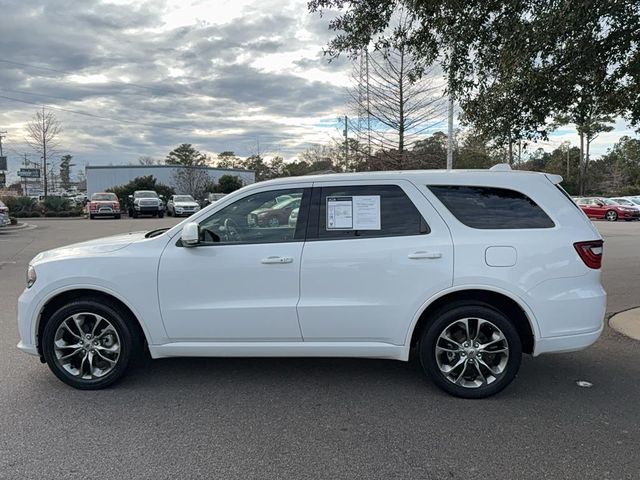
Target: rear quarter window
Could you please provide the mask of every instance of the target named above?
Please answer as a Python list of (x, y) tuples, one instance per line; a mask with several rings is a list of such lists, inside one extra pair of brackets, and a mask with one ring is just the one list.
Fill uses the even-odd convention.
[(470, 227), (478, 229), (517, 229), (550, 228), (555, 226), (554, 222), (533, 200), (523, 193), (514, 190), (501, 188), (476, 186), (442, 185), (427, 186), (452, 214), (461, 222)]

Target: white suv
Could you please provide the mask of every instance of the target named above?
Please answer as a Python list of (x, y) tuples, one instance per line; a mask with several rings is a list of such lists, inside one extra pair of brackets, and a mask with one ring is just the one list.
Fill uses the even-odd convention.
[[(408, 361), (411, 347), (415, 347), (423, 367), (437, 385), (453, 395), (478, 398), (494, 394), (510, 383), (517, 373), (523, 352), (536, 356), (543, 353), (575, 351), (595, 343), (602, 331), (607, 297), (599, 281), (603, 242), (597, 230), (558, 185), (562, 177), (500, 168), (489, 171), (421, 171), (342, 174), (280, 179), (251, 185), (229, 195), (172, 228), (110, 237), (44, 252), (35, 257), (28, 268), (27, 286), (19, 301), (20, 350), (42, 357), (60, 380), (80, 389), (97, 389), (112, 384), (123, 375), (132, 356), (147, 349), (152, 358), (187, 356), (367, 357)], [(276, 200), (284, 195), (301, 199), (296, 220), (276, 223), (255, 221), (255, 212), (281, 205)]]

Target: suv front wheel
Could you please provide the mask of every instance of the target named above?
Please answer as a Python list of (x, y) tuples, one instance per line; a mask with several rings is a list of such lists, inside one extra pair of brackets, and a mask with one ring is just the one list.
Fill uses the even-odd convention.
[(440, 311), (423, 333), (419, 349), (421, 363), (425, 371), (440, 388), (453, 395), (464, 398), (482, 398), (490, 396), (504, 389), (515, 377), (519, 369), (521, 361), (521, 341), (517, 330), (501, 312), (487, 306), (479, 305), (466, 305)]
[(135, 345), (135, 331), (131, 329), (124, 314), (114, 305), (106, 302), (100, 303), (87, 299), (78, 299), (60, 308), (51, 316), (44, 329), (42, 337), (42, 351), (47, 364), (57, 377), (72, 387), (80, 389), (99, 389), (104, 388), (118, 381), (125, 373)]

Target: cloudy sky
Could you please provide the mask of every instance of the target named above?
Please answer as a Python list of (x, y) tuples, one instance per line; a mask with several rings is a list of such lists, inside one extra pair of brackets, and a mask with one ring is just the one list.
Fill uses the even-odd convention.
[[(16, 170), (19, 154), (28, 153), (33, 161), (40, 159), (25, 143), (24, 126), (42, 104), (54, 110), (64, 129), (60, 142), (60, 154), (71, 153), (77, 165), (134, 163), (141, 154), (162, 158), (174, 147), (187, 141), (212, 154), (230, 149), (243, 157), (257, 151), (291, 158), (312, 143), (327, 143), (340, 135), (336, 119), (345, 113), (350, 67), (347, 61), (328, 62), (321, 50), (333, 33), (327, 30), (328, 18), (307, 13), (306, 0), (154, 0), (149, 2), (82, 0), (0, 0), (0, 129), (8, 132), (4, 142), (11, 169)], [(632, 134), (621, 121), (614, 132), (600, 136), (593, 148), (595, 155), (602, 153), (623, 134)], [(566, 140), (577, 143), (576, 131), (567, 128), (558, 132), (544, 148), (551, 149)]]

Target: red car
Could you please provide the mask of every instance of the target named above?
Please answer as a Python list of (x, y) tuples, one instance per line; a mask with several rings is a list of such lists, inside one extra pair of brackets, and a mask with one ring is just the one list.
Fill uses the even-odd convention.
[(94, 219), (98, 216), (111, 216), (117, 219), (121, 218), (120, 204), (117, 197), (114, 193), (108, 193), (96, 193), (92, 195), (88, 206), (90, 219)]
[(290, 215), (292, 211), (300, 206), (301, 198), (290, 197), (272, 205), (264, 205), (260, 208), (251, 212), (249, 215), (248, 222), (251, 225), (256, 225), (260, 227), (275, 227), (288, 225)]
[(640, 211), (632, 207), (621, 205), (609, 199), (598, 197), (593, 197), (589, 198), (579, 198), (576, 202), (589, 218), (604, 219), (608, 221), (615, 221), (622, 219), (629, 221), (633, 220), (640, 219)]

